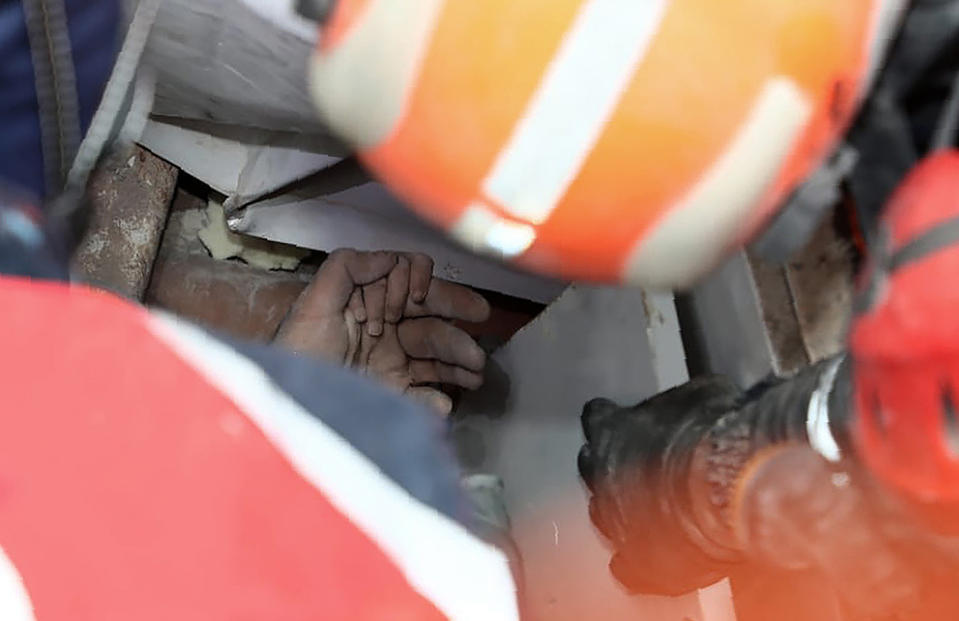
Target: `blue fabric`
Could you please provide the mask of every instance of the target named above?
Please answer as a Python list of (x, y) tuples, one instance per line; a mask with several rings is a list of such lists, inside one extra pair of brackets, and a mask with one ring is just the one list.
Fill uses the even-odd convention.
[(51, 280), (67, 281), (69, 276), (65, 257), (56, 251), (49, 232), (45, 227), (42, 214), (25, 201), (0, 187), (0, 274), (22, 277)]
[(42, 149), (33, 71), (29, 45), (21, 4), (16, 0), (0, 0), (0, 181), (31, 191), (36, 196), (42, 198), (45, 194)]
[(121, 9), (119, 0), (65, 0), (72, 50), (76, 70), (80, 117), (82, 132), (86, 131), (100, 101), (106, 82), (109, 78), (116, 56), (119, 50), (120, 38), (119, 27), (121, 19)]
[(231, 345), (242, 354), (257, 363), (271, 378), (275, 384), (369, 459), (387, 476), (407, 490), (410, 495), (446, 515), (468, 524), (470, 518), (459, 484), (459, 471), (445, 439), (445, 427), (440, 419), (423, 408), (371, 381), (345, 369), (305, 358), (278, 348), (230, 341)]
[[(45, 187), (42, 148), (32, 61), (22, 7), (19, 0), (0, 0), (0, 182), (29, 191), (41, 200), (47, 196), (49, 189)], [(118, 47), (118, 32), (121, 13), (119, 0), (65, 0), (69, 31), (76, 70), (78, 95), (82, 129), (86, 130), (98, 104), (104, 86), (109, 77)]]

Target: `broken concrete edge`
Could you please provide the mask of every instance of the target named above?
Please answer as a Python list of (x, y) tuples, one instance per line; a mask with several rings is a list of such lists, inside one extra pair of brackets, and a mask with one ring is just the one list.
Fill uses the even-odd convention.
[(652, 356), (651, 362), (659, 384), (665, 390), (688, 381), (690, 375), (681, 334), (681, 329), (674, 294), (670, 292), (658, 292), (642, 290), (643, 307), (647, 320), (647, 333)]
[(748, 263), (758, 296), (757, 299), (764, 323), (766, 335), (773, 355), (772, 360), (774, 372), (778, 375), (790, 375), (809, 365), (810, 361), (798, 316), (795, 302), (785, 268), (781, 266), (769, 263), (748, 254)]

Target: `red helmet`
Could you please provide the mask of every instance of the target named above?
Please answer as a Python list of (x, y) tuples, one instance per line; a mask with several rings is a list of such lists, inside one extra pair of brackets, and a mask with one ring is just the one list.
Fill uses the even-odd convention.
[(312, 65), (313, 93), (328, 124), (356, 147), (364, 163), (400, 197), (470, 247), (496, 254), (541, 272), (573, 278), (669, 287), (689, 285), (755, 232), (791, 190), (810, 174), (844, 131), (876, 67), (903, 0), (338, 0)]
[(851, 336), (856, 392), (856, 421), (854, 434), (859, 453), (871, 470), (882, 480), (910, 498), (930, 506), (959, 504), (959, 151), (935, 154), (917, 166), (896, 193), (881, 223), (880, 251), (872, 258)]

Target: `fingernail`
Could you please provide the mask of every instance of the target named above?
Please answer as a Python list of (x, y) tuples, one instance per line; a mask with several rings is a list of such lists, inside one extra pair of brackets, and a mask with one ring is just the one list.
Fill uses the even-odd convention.
[(383, 331), (383, 325), (381, 321), (372, 321), (368, 323), (368, 332), (370, 336), (380, 336)]
[(416, 303), (420, 303), (424, 302), (427, 294), (425, 291), (413, 291), (413, 298)]
[(487, 356), (485, 351), (476, 344), (472, 352), (473, 365), (472, 369), (478, 372), (482, 371), (485, 368), (487, 360)]

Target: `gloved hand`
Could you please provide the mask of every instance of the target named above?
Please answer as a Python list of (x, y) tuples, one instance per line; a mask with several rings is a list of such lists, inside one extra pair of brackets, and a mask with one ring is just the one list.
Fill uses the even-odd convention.
[(454, 326), (449, 320), (482, 322), (489, 316), (489, 305), (482, 296), (463, 286), (432, 278), (432, 260), (424, 255), (392, 252), (361, 252), (345, 249), (336, 251), (324, 262), (311, 284), (303, 293), (279, 331), (276, 342), (297, 352), (321, 357), (372, 376), (400, 392), (422, 401), (444, 414), (450, 411), (453, 402), (443, 392), (424, 385), (443, 383), (474, 389), (481, 385), (485, 354), (466, 332)]
[(587, 442), (579, 454), (579, 470), (591, 492), (590, 513), (593, 523), (612, 542), (614, 553), (610, 567), (617, 579), (632, 591), (646, 594), (679, 595), (714, 583), (726, 574), (727, 562), (734, 559), (717, 549), (714, 554), (694, 520), (689, 488), (689, 471), (695, 447), (718, 418), (734, 407), (740, 393), (726, 378), (712, 376), (697, 379), (654, 397), (631, 408), (622, 408), (607, 400), (594, 400), (584, 407), (582, 422)]
[[(831, 464), (807, 445), (786, 444), (763, 450), (753, 458), (746, 477), (740, 482), (734, 527), (738, 538), (750, 558), (766, 565), (788, 569), (817, 571), (827, 579), (847, 607), (848, 616), (855, 619), (877, 620), (915, 618), (909, 615), (917, 609), (920, 597), (920, 568), (898, 553), (883, 528), (883, 507), (861, 490), (858, 481), (862, 475), (853, 478), (838, 464)], [(913, 539), (907, 549), (919, 549), (919, 539)]]
[(615, 550), (610, 569), (625, 586), (640, 593), (677, 595), (703, 587), (740, 570), (744, 562), (790, 571), (816, 571), (826, 578), (855, 619), (885, 620), (888, 614), (912, 610), (918, 590), (916, 576), (888, 542), (876, 509), (844, 470), (828, 462), (808, 445), (804, 435), (807, 405), (823, 369), (821, 364), (789, 379), (765, 384), (751, 391), (748, 398), (726, 381), (715, 377), (700, 378), (627, 409), (603, 400), (593, 401), (584, 408), (583, 423), (588, 443), (580, 452), (580, 471), (593, 493), (589, 508), (593, 522), (611, 541)]

